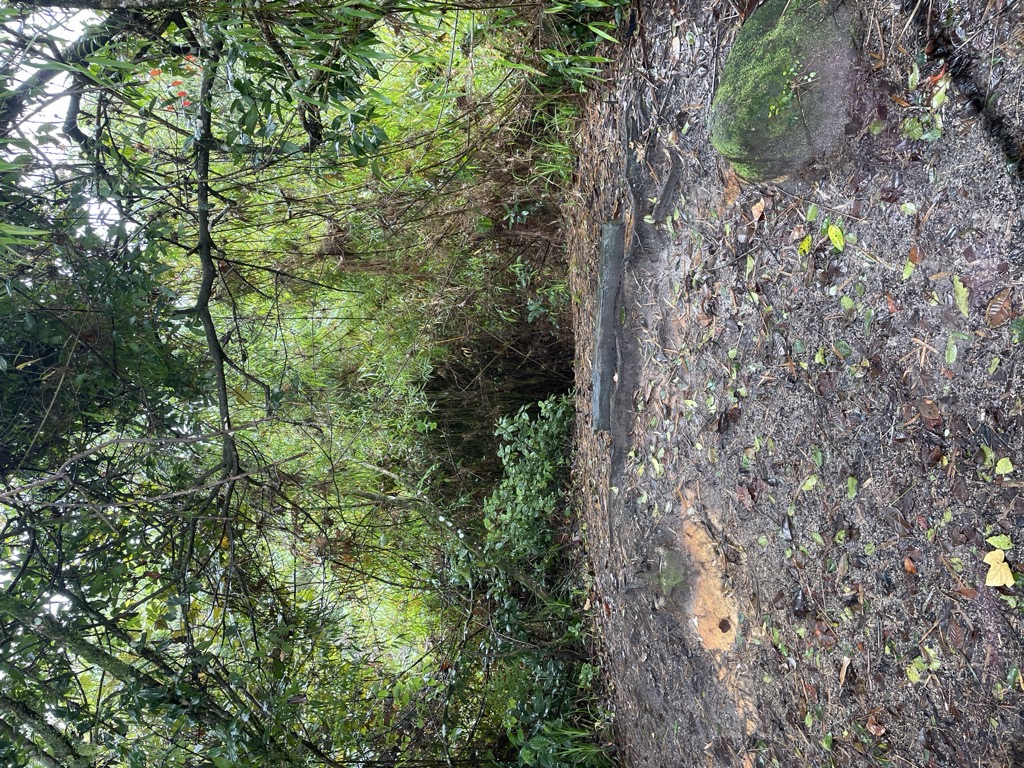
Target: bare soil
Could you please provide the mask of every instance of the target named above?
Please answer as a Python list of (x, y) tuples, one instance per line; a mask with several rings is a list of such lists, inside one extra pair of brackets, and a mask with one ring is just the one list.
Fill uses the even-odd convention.
[[(579, 412), (575, 479), (593, 577), (593, 607), (622, 760), (631, 766), (1024, 766), (1024, 494), (1024, 343), (1015, 343), (1013, 321), (1024, 306), (1024, 228), (1019, 157), (1024, 128), (1024, 21), (1020, 2), (922, 2), (903, 9), (878, 1), (859, 4), (864, 80), (845, 152), (796, 179), (752, 186), (737, 178), (707, 142), (706, 117), (719, 72), (742, 17), (734, 6), (713, 0), (674, 0), (635, 7), (608, 81), (587, 106), (577, 202), (570, 212)], [(627, 250), (619, 302), (611, 429), (595, 433), (590, 421), (600, 228), (614, 218), (626, 223)], [(906, 118), (927, 115), (943, 75), (952, 73), (940, 139), (915, 139)], [(1013, 541), (1004, 558), (1018, 575), (1016, 586), (986, 587), (991, 536)], [(826, 219), (843, 233), (841, 251), (824, 226)]]

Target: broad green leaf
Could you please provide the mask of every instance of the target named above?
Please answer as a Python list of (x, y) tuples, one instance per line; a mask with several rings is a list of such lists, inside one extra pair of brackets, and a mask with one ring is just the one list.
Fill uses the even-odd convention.
[(947, 365), (953, 365), (957, 359), (958, 351), (954, 338), (952, 335), (947, 338), (944, 357)]
[(606, 32), (601, 29), (599, 25), (595, 24), (588, 24), (587, 27), (590, 31), (602, 38), (617, 45), (619, 41)]
[(918, 86), (920, 82), (920, 74), (918, 65), (916, 61), (912, 64), (912, 68), (908, 78), (908, 90), (915, 90)]
[(996, 462), (995, 469), (995, 473), (998, 475), (1006, 475), (1011, 474), (1014, 470), (1014, 466), (1011, 460), (1007, 457), (1003, 457)]
[(0, 236), (21, 237), (41, 237), (47, 234), (45, 231), (22, 226), (12, 225), (0, 222)]
[(986, 542), (992, 546), (1005, 551), (1013, 548), (1013, 543), (1011, 538), (1007, 535), (1003, 534), (995, 535), (986, 538)]
[(544, 76), (544, 73), (531, 66), (524, 64), (513, 62), (502, 58), (497, 59), (497, 61), (500, 65), (510, 69), (522, 71), (539, 76)]

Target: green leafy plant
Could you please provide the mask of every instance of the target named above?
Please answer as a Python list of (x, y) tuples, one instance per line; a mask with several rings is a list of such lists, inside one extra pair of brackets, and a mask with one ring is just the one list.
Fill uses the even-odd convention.
[(493, 671), (491, 696), (509, 705), (501, 724), (521, 766), (611, 766), (610, 752), (599, 741), (598, 724), (606, 719), (593, 702), (597, 668), (585, 660), (583, 644), (588, 632), (583, 614), (577, 608), (584, 586), (562, 571), (563, 556), (556, 532), (567, 514), (565, 491), (568, 466), (568, 435), (573, 413), (569, 398), (557, 396), (501, 420), (496, 431), (503, 441), (498, 453), (504, 470), (501, 482), (484, 503), (483, 542), (478, 552), (457, 546), (452, 558), (461, 579), (485, 591), (489, 608), (489, 625), (498, 629), (490, 640), (501, 653)]
[(942, 113), (944, 106), (948, 100), (948, 90), (951, 83), (951, 78), (944, 68), (937, 74), (927, 78), (921, 78), (918, 64), (915, 60), (908, 78), (908, 89), (911, 93), (914, 105), (912, 114), (904, 119), (901, 124), (901, 131), (906, 138), (913, 140), (935, 141), (942, 137), (944, 128)]

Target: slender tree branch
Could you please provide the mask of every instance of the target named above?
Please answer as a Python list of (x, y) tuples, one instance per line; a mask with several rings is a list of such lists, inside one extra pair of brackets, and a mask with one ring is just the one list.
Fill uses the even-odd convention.
[[(211, 149), (215, 144), (212, 125), (213, 90), (217, 71), (217, 56), (212, 49), (204, 67), (199, 99), (199, 120), (198, 139), (195, 143), (196, 151), (196, 179), (198, 240), (196, 250), (202, 269), (201, 281), (194, 309), (204, 329), (214, 374), (220, 426), (224, 434), (222, 445), (222, 477), (227, 478), (238, 474), (240, 461), (235, 438), (231, 428), (231, 413), (225, 371), (225, 355), (209, 305), (215, 281), (219, 273), (215, 259), (211, 223), (212, 208), (210, 175)], [(228, 484), (223, 495), (222, 512), (227, 512), (233, 485)]]

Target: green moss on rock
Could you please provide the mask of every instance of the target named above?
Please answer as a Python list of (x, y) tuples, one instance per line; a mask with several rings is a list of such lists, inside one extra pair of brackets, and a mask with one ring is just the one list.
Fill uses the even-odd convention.
[(783, 177), (835, 151), (843, 140), (855, 77), (855, 50), (852, 17), (845, 3), (828, 0), (770, 0), (751, 15), (741, 29), (724, 65), (721, 81), (712, 104), (710, 122), (711, 144), (732, 164), (738, 174), (752, 181)]

